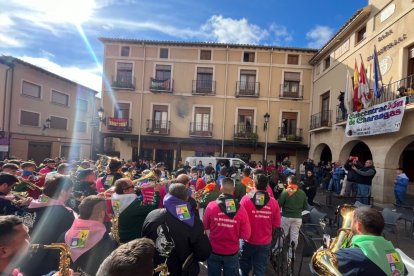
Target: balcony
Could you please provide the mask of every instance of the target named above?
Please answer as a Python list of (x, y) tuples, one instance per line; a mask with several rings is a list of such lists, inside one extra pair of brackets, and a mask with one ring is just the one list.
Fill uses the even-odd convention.
[(374, 97), (371, 106), (379, 104), (396, 99), (403, 96), (407, 96), (407, 103), (405, 104), (410, 104), (414, 103), (414, 75), (410, 75), (410, 76), (392, 83), (383, 86), (383, 92), (379, 98)]
[(190, 125), (189, 134), (190, 136), (199, 137), (212, 137), (213, 124), (211, 123), (203, 123), (191, 122)]
[(147, 120), (147, 124), (146, 131), (148, 134), (163, 135), (169, 135), (170, 133), (170, 127), (171, 123), (170, 121), (156, 120)]
[(320, 113), (315, 114), (311, 116), (311, 121), (310, 130), (321, 129), (325, 129), (330, 128), (332, 124), (331, 117), (332, 112), (331, 110), (327, 110)]
[[(286, 89), (284, 84), (281, 84), (279, 97), (282, 99), (303, 99), (303, 92), (304, 86), (302, 85), (295, 87), (296, 89), (289, 88), (288, 86)], [(298, 90), (296, 91), (291, 91), (293, 90)]]
[(252, 82), (238, 81), (236, 84), (236, 97), (259, 97), (260, 83), (258, 82)]
[(155, 92), (163, 92), (172, 93), (173, 91), (173, 80), (171, 79), (164, 80), (153, 78), (151, 78), (150, 81), (150, 91)]
[(124, 118), (120, 118), (108, 117), (106, 122), (107, 130), (113, 132), (131, 132), (132, 130), (132, 119)]
[(281, 127), (279, 127), (278, 130), (278, 141), (289, 142), (301, 142), (303, 138), (302, 137), (302, 130), (301, 128), (287, 129), (289, 130), (284, 129)]
[(215, 95), (215, 81), (209, 80), (193, 80), (192, 83), (192, 94), (195, 95)]
[(252, 126), (248, 126), (244, 124), (242, 125), (239, 124), (234, 126), (234, 139), (249, 140), (257, 140), (258, 138), (257, 131), (257, 127), (256, 125)]
[(120, 90), (124, 89), (125, 90), (135, 90), (135, 76), (134, 78), (131, 76), (112, 76), (112, 85), (111, 85), (113, 89)]
[(336, 111), (336, 123), (338, 124), (342, 123), (346, 123), (347, 118), (348, 114), (346, 109), (342, 110), (339, 106), (337, 106)]

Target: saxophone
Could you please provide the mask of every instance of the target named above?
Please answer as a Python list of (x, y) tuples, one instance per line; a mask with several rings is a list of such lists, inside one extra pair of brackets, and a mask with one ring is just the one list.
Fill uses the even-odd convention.
[(312, 257), (311, 263), (314, 270), (318, 275), (338, 276), (342, 275), (338, 269), (338, 261), (336, 257), (335, 252), (342, 248), (349, 247), (351, 239), (353, 235), (351, 227), (353, 212), (356, 207), (352, 205), (345, 204), (338, 207), (338, 214), (343, 218), (342, 227), (338, 231), (336, 239), (330, 244), (328, 249), (317, 250)]
[(33, 250), (36, 251), (40, 249), (45, 249), (60, 250), (60, 254), (59, 269), (60, 276), (70, 276), (70, 265), (71, 261), (70, 256), (70, 249), (68, 245), (64, 243), (53, 243), (49, 245), (37, 244), (33, 244), (29, 247)]
[(111, 221), (111, 234), (114, 239), (118, 244), (119, 245), (121, 244), (120, 240), (119, 231), (119, 214), (116, 214), (112, 216)]

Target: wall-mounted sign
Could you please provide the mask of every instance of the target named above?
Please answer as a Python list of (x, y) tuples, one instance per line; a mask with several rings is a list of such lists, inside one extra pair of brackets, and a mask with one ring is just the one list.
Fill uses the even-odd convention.
[(392, 62), (392, 58), (390, 56), (386, 56), (385, 58), (380, 61), (379, 62), (380, 70), (382, 75), (386, 74), (389, 70), (391, 68)]
[[(377, 49), (378, 56), (382, 55), (390, 49), (394, 47), (402, 42), (407, 39), (407, 34), (402, 34), (402, 35), (395, 39), (393, 41), (382, 47)], [(385, 33), (380, 35), (379, 37), (384, 37), (384, 38), (388, 36), (389, 35), (385, 36), (386, 33), (391, 31), (391, 35), (392, 34), (392, 30), (386, 32)], [(368, 55), (367, 60), (368, 61), (372, 60), (373, 57)], [(377, 39), (380, 41), (384, 40), (383, 39), (379, 40), (379, 38)]]
[(382, 22), (389, 18), (395, 11), (395, 7), (396, 7), (394, 3), (391, 4), (384, 8), (380, 15), (380, 22)]
[(379, 104), (363, 110), (360, 112), (354, 112), (348, 115), (345, 135), (348, 137), (363, 136), (367, 136), (386, 133), (395, 132), (399, 131), (404, 113), (406, 100), (406, 96), (398, 99)]

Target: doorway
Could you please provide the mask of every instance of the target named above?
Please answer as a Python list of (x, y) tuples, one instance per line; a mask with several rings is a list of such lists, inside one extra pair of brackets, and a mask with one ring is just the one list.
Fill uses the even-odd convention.
[(36, 162), (38, 164), (42, 163), (45, 158), (51, 158), (51, 143), (43, 142), (29, 142), (28, 153), (28, 160), (32, 160)]
[(173, 168), (174, 150), (158, 150), (157, 148), (156, 152), (155, 157), (156, 162), (164, 162), (165, 165), (167, 170), (171, 171)]

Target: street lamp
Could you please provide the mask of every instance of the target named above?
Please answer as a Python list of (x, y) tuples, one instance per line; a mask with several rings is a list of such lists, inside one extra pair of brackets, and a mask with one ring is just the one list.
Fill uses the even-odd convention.
[(264, 122), (265, 140), (264, 158), (264, 169), (266, 173), (267, 171), (267, 156), (268, 138), (268, 125), (270, 118), (270, 116), (267, 111), (266, 114), (264, 116)]
[(98, 116), (99, 121), (103, 123), (105, 126), (106, 124), (106, 120), (104, 112), (104, 109), (101, 107), (97, 110)]

